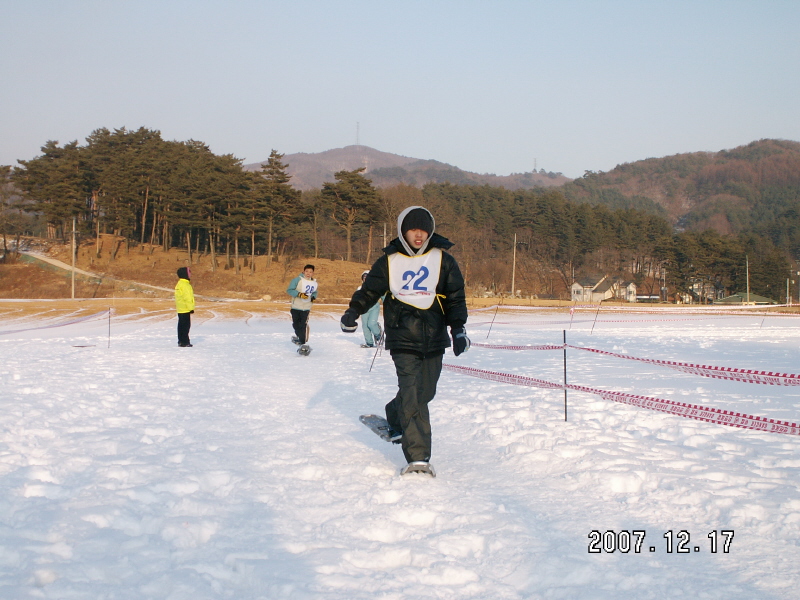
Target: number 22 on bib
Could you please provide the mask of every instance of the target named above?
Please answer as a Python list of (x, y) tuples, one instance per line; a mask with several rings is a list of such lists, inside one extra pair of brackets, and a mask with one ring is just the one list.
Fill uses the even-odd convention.
[(436, 296), (436, 287), (439, 279), (442, 257), (441, 249), (434, 248), (425, 254), (416, 256), (407, 256), (401, 253), (396, 253), (389, 255), (389, 288), (395, 298), (405, 303), (420, 309), (429, 309)]

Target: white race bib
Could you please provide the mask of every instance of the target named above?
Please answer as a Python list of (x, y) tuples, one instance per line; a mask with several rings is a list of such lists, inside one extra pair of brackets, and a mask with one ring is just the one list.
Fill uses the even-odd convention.
[(420, 309), (429, 309), (436, 297), (436, 287), (439, 280), (442, 257), (442, 251), (438, 248), (434, 248), (422, 255), (410, 256), (400, 253), (395, 253), (388, 256), (389, 268), (389, 288), (395, 298), (405, 303)]
[(318, 284), (315, 279), (306, 279), (301, 277), (297, 284), (296, 289), (299, 293), (310, 295), (317, 290)]

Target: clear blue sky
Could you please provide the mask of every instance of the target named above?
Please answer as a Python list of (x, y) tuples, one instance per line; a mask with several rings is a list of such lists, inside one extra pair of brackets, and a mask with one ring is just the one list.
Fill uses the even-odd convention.
[(217, 154), (231, 153), (249, 163), (265, 160), (273, 148), (283, 153), (318, 152), (357, 143), (370, 147), (410, 157), (439, 160), (470, 171), (502, 175), (542, 168), (578, 178), (587, 170), (608, 170), (620, 163), (685, 152), (726, 150), (762, 138), (800, 139), (800, 3), (796, 0), (477, 1), (137, 0), (0, 0), (0, 165), (36, 157), (46, 140), (81, 143), (96, 128), (159, 129), (166, 140), (202, 140)]

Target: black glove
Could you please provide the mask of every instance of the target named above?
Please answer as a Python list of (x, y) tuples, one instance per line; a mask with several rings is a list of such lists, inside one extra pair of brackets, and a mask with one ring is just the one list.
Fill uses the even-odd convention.
[(298, 293), (298, 297), (305, 300), (309, 298), (308, 294), (302, 293)]
[(310, 299), (311, 302), (314, 302), (316, 299), (316, 297), (311, 296)]
[(191, 309), (190, 314), (194, 314), (194, 310), (192, 310)]
[(462, 327), (451, 327), (451, 334), (453, 345), (453, 350), (456, 357), (469, 350), (471, 344), (464, 328)]
[(341, 319), (340, 325), (343, 332), (350, 333), (355, 332), (358, 326), (357, 323), (358, 314), (356, 310), (349, 308), (344, 314)]

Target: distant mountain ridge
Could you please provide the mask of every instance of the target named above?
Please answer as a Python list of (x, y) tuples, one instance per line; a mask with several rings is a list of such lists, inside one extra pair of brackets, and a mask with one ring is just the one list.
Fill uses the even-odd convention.
[[(680, 229), (694, 230), (713, 229), (722, 234), (733, 234), (754, 229), (773, 238), (779, 244), (781, 239), (792, 239), (800, 255), (800, 235), (788, 230), (800, 215), (800, 142), (780, 139), (763, 139), (728, 150), (693, 152), (620, 164), (608, 172), (587, 172), (583, 177), (573, 180), (557, 173), (533, 172), (502, 176), (472, 173), (435, 160), (422, 160), (379, 151), (366, 146), (354, 145), (313, 154), (286, 154), (282, 160), (287, 163), (292, 185), (301, 190), (319, 189), (339, 171), (366, 167), (366, 174), (376, 187), (389, 187), (402, 183), (417, 187), (430, 183), (451, 183), (457, 185), (485, 185), (513, 190), (556, 187), (571, 201), (605, 205), (614, 208), (635, 208), (667, 217), (672, 224)], [(261, 163), (244, 166), (249, 170), (259, 170)]]
[[(365, 167), (367, 177), (379, 188), (390, 187), (401, 183), (420, 188), (427, 183), (441, 183), (487, 185), (514, 190), (558, 186), (572, 180), (559, 173), (532, 172), (500, 176), (492, 174), (480, 174), (469, 172), (439, 161), (411, 158), (381, 151), (362, 145), (352, 145), (317, 153), (284, 154), (283, 162), (288, 165), (287, 173), (292, 176), (291, 185), (300, 190), (321, 189), (324, 183), (334, 181), (334, 174), (339, 171)], [(245, 165), (246, 170), (257, 171), (265, 162)]]
[(691, 230), (714, 229), (723, 234), (736, 233), (772, 223), (783, 213), (791, 223), (795, 218), (788, 217), (789, 212), (800, 210), (800, 143), (788, 140), (762, 139), (733, 149), (716, 152), (694, 152), (621, 164), (607, 172), (588, 172), (582, 177), (565, 184), (561, 189), (567, 198), (574, 201), (608, 205), (614, 207), (634, 207), (655, 210), (668, 217), (673, 224)]

